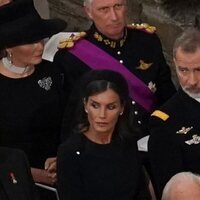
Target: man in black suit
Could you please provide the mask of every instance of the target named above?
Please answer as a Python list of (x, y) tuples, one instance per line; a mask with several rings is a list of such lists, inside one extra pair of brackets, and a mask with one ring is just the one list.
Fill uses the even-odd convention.
[(32, 177), (27, 159), (24, 153), (20, 150), (3, 147), (0, 147), (0, 200), (38, 200), (37, 192)]

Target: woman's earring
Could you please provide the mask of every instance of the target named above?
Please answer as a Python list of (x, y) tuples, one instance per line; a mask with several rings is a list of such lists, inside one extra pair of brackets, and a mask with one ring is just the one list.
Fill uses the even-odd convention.
[(11, 63), (9, 64), (13, 64), (12, 61), (12, 53), (10, 52), (8, 52), (8, 57), (7, 55), (8, 61)]
[(85, 112), (88, 113), (88, 110), (85, 109)]
[(120, 116), (123, 115), (123, 110), (121, 113), (120, 111)]

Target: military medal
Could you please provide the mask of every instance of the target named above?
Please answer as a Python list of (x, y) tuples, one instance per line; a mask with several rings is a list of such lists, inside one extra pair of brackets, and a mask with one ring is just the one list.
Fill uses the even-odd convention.
[(10, 172), (9, 175), (13, 184), (17, 184), (17, 180), (14, 173), (12, 172)]
[(195, 144), (199, 144), (200, 142), (200, 136), (199, 136), (195, 134), (195, 135), (192, 136), (192, 139), (185, 141), (186, 144), (190, 145)]
[(138, 61), (140, 62), (139, 66), (136, 68), (142, 70), (146, 70), (150, 68), (153, 63), (146, 63), (142, 60)]
[(178, 134), (186, 134), (192, 129), (194, 128), (192, 126), (187, 128), (185, 127), (183, 127), (179, 130), (175, 132)]

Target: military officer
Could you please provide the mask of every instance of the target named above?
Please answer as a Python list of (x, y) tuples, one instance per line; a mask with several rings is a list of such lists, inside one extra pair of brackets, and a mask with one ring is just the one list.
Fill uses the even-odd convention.
[(133, 84), (135, 97), (132, 102), (133, 106), (133, 110), (132, 114), (136, 116), (135, 124), (140, 127), (140, 133), (138, 139), (148, 135), (146, 125), (149, 118), (149, 114), (154, 108), (163, 103), (175, 93), (175, 88), (171, 80), (170, 70), (165, 61), (160, 42), (155, 32), (155, 28), (146, 24), (137, 25), (136, 24), (126, 26), (127, 10), (126, 0), (84, 0), (84, 7), (87, 14), (93, 23), (90, 29), (86, 32), (82, 32), (78, 35), (73, 35), (69, 38), (61, 42), (59, 46), (60, 49), (55, 56), (54, 61), (62, 68), (64, 75), (64, 83), (67, 96), (71, 95), (71, 99), (67, 105), (63, 128), (63, 133), (64, 139), (74, 125), (72, 116), (75, 108), (78, 93), (75, 87), (79, 87), (77, 81), (83, 73), (91, 69), (108, 68), (119, 72), (124, 75), (124, 70), (126, 79)]
[(29, 165), (26, 157), (24, 153), (20, 150), (3, 147), (0, 147), (0, 199), (3, 200), (38, 200), (38, 196), (36, 192), (36, 190), (30, 170), (30, 166)]
[(169, 179), (175, 174), (182, 171), (190, 171), (194, 173), (200, 173), (200, 125), (199, 121), (200, 117), (200, 33), (198, 29), (193, 28), (183, 32), (181, 36), (175, 42), (173, 55), (179, 82), (181, 87), (177, 93), (157, 111), (153, 112), (150, 122), (150, 133), (151, 133), (149, 141), (149, 154), (152, 167), (153, 175), (156, 185), (158, 197), (160, 197), (164, 186)]

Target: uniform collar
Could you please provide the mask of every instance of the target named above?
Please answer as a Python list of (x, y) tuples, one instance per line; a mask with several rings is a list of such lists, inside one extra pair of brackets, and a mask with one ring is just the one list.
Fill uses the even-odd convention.
[(124, 30), (124, 34), (122, 38), (118, 40), (113, 40), (107, 37), (98, 31), (94, 24), (93, 24), (88, 32), (89, 35), (98, 42), (103, 44), (111, 48), (115, 49), (115, 48), (119, 49), (120, 48), (124, 46), (122, 45), (124, 45), (127, 38), (127, 29)]

